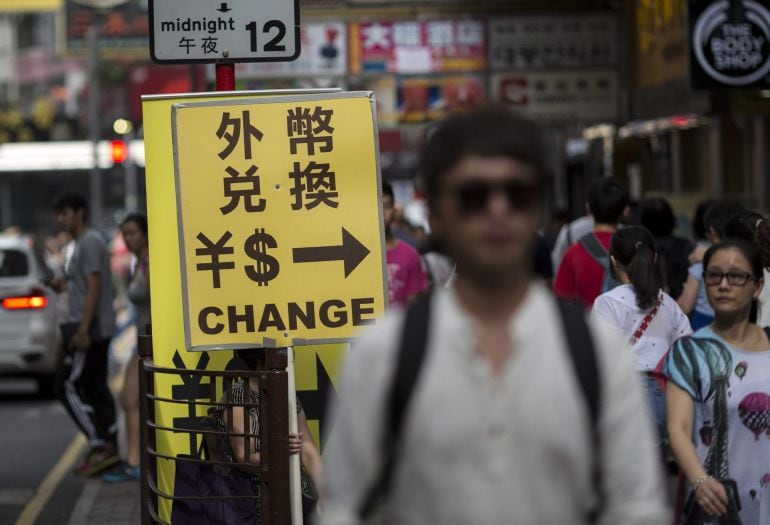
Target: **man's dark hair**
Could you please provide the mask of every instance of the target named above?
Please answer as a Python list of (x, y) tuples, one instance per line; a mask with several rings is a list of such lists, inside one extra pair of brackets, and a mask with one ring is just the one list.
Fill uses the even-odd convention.
[(590, 187), (588, 195), (588, 206), (596, 224), (615, 224), (619, 223), (624, 211), (629, 206), (629, 198), (628, 193), (624, 186), (614, 178), (603, 177), (593, 181)]
[(128, 223), (134, 223), (139, 228), (142, 233), (146, 236), (148, 235), (148, 224), (146, 216), (141, 213), (135, 212), (129, 214), (122, 220), (120, 224), (121, 228)]
[(535, 171), (538, 178), (537, 183), (543, 187), (548, 172), (546, 150), (541, 128), (534, 121), (504, 107), (489, 106), (464, 113), (452, 115), (440, 122), (434, 129), (430, 131), (418, 165), (418, 172), (424, 185), (429, 205), (433, 206), (438, 196), (442, 177), (465, 157), (471, 155), (483, 157), (504, 157), (511, 158), (531, 166)]
[(716, 201), (712, 199), (706, 199), (699, 202), (697, 206), (693, 217), (692, 224), (693, 234), (696, 240), (701, 240), (705, 239), (706, 229), (704, 222), (704, 217), (705, 211)]
[(383, 197), (388, 196), (390, 197), (392, 202), (395, 203), (394, 191), (393, 190), (392, 186), (389, 182), (383, 181), (382, 184), (382, 195)]
[(719, 238), (719, 240), (724, 240), (726, 237), (725, 229), (728, 222), (736, 215), (745, 209), (739, 204), (732, 201), (716, 201), (705, 210), (703, 220), (705, 228), (707, 232), (711, 229)]
[(82, 194), (74, 192), (65, 192), (57, 197), (54, 201), (53, 206), (54, 211), (57, 212), (67, 209), (71, 209), (76, 211), (81, 209), (84, 210), (84, 219), (86, 219), (88, 210), (87, 202), (85, 198)]
[(671, 235), (676, 225), (676, 219), (671, 206), (665, 198), (659, 197), (651, 197), (643, 200), (640, 205), (640, 223), (644, 227), (655, 237), (661, 237)]

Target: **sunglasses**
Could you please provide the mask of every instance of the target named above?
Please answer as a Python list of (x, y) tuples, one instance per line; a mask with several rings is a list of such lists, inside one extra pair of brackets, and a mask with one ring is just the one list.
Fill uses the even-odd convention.
[(540, 191), (537, 185), (516, 180), (508, 180), (503, 182), (491, 183), (479, 180), (472, 180), (457, 186), (450, 191), (454, 198), (460, 212), (464, 214), (477, 214), (487, 209), (490, 195), (497, 192), (504, 196), (510, 209), (514, 211), (529, 211), (535, 208)]
[(704, 282), (707, 284), (705, 285), (714, 286), (721, 284), (722, 280), (726, 278), (729, 285), (742, 287), (746, 285), (750, 279), (753, 280), (753, 275), (749, 273), (737, 271), (733, 271), (724, 273), (714, 270), (709, 270), (703, 273)]

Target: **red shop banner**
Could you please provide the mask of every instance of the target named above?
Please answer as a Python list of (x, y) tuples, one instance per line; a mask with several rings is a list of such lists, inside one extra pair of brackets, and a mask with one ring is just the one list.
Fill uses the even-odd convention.
[(350, 24), (350, 74), (369, 73), (389, 73), (412, 74), (481, 71), (487, 67), (487, 59), (484, 21), (471, 19), (452, 20), (402, 21), (381, 21)]

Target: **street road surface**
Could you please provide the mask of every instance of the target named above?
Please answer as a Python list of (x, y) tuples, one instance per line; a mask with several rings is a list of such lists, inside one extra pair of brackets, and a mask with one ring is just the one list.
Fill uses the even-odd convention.
[(69, 458), (80, 460), (80, 447), (70, 447), (79, 432), (59, 402), (52, 399), (41, 399), (36, 396), (36, 383), (31, 380), (0, 379), (0, 419), (3, 423), (0, 435), (0, 524), (16, 524), (25, 508), (29, 506), (26, 516), (37, 515), (38, 520), (26, 522), (42, 525), (66, 524), (85, 480), (73, 475), (70, 465), (61, 465), (56, 473), (54, 469), (69, 448)]

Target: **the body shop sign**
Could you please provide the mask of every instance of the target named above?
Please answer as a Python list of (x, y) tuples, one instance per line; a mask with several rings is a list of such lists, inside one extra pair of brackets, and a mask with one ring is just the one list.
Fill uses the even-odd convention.
[(714, 1), (690, 0), (690, 11), (691, 43), (691, 78), (693, 88), (728, 88), (747, 87), (756, 88), (770, 85), (770, 0), (724, 0)]

